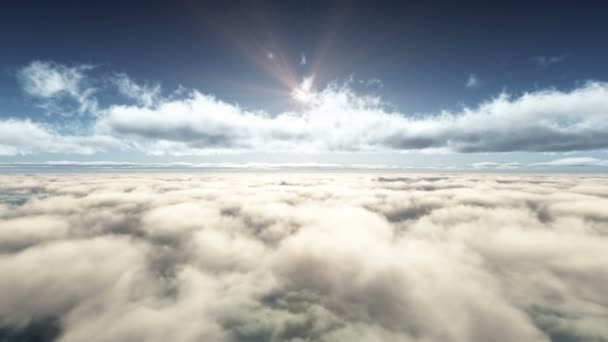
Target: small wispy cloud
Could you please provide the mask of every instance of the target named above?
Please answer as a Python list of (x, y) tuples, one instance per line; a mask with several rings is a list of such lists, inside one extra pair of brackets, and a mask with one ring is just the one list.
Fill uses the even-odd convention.
[(380, 79), (376, 78), (370, 78), (372, 79), (362, 80), (358, 80), (358, 83), (366, 87), (383, 88), (384, 86), (383, 82)]
[(305, 54), (302, 54), (300, 60), (300, 65), (305, 66), (303, 65), (307, 65), (307, 58)]
[(554, 64), (559, 63), (564, 61), (568, 56), (564, 55), (561, 55), (557, 56), (537, 56), (532, 59), (538, 67), (546, 68)]
[(465, 84), (466, 88), (474, 88), (479, 86), (480, 82), (480, 81), (477, 75), (470, 73)]
[(117, 88), (118, 92), (122, 95), (135, 101), (139, 104), (149, 107), (156, 103), (159, 99), (161, 94), (161, 88), (160, 84), (150, 84), (146, 83), (142, 84), (137, 83), (123, 73), (118, 73), (110, 80)]
[[(93, 112), (97, 109), (98, 105), (97, 101), (94, 95), (97, 89), (90, 84), (86, 72), (94, 68), (92, 65), (84, 64), (72, 66), (68, 66), (46, 61), (34, 61), (19, 71), (17, 76), (24, 92), (42, 102), (38, 105), (53, 114), (59, 113), (65, 115), (76, 113), (81, 114), (89, 112)], [(76, 108), (67, 109), (65, 106), (59, 106), (58, 102), (66, 99), (75, 102)]]

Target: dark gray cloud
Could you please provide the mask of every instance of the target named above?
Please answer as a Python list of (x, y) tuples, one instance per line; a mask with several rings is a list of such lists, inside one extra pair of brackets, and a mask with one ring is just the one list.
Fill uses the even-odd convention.
[(604, 286), (608, 279), (607, 255), (608, 231), (608, 178), (601, 176), (406, 175), (336, 174), (241, 174), (0, 176), (0, 193), (23, 200), (0, 201), (0, 337), (10, 341), (38, 336), (40, 340), (149, 341), (489, 341), (607, 341), (608, 299)]

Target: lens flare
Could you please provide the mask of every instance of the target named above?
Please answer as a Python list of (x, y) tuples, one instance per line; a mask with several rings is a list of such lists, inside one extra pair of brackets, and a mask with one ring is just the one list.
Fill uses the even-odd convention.
[[(284, 100), (291, 101), (301, 104), (309, 104), (317, 98), (317, 94), (312, 89), (313, 78), (309, 76), (300, 81), (300, 77), (304, 74), (317, 75), (316, 84), (321, 84), (327, 81), (324, 77), (328, 75), (324, 61), (330, 58), (333, 44), (345, 22), (352, 16), (353, 8), (349, 3), (340, 3), (329, 6), (324, 18), (320, 22), (319, 32), (314, 45), (305, 47), (306, 41), (299, 44), (300, 53), (294, 55), (293, 42), (286, 36), (284, 31), (277, 28), (273, 19), (272, 11), (259, 2), (253, 1), (247, 6), (248, 14), (239, 25), (230, 25), (222, 14), (208, 11), (201, 14), (204, 23), (217, 34), (237, 49), (263, 72), (275, 80), (282, 89), (260, 89), (262, 85), (257, 83), (248, 87), (247, 92), (262, 91), (266, 93), (275, 93)], [(237, 82), (236, 87), (243, 88), (242, 82)]]

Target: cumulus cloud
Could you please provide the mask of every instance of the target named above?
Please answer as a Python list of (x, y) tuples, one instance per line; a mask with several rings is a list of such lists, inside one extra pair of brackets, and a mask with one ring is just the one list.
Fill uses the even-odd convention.
[(0, 338), (44, 332), (60, 341), (201, 341), (515, 341), (607, 341), (608, 298), (606, 294), (608, 226), (608, 180), (603, 176), (530, 176), (374, 174), (209, 174), (173, 174), (0, 176), (0, 320)]
[(88, 154), (93, 154), (99, 151), (122, 148), (123, 143), (114, 137), (107, 135), (67, 135), (58, 133), (40, 124), (27, 120), (20, 120), (14, 119), (0, 120), (0, 156), (7, 156), (20, 155), (44, 152), (49, 153)]
[(608, 105), (608, 84), (593, 82), (570, 91), (547, 90), (527, 93), (517, 98), (503, 94), (474, 108), (466, 108), (458, 113), (444, 112), (438, 115), (412, 116), (389, 110), (379, 97), (359, 96), (346, 86), (331, 85), (319, 92), (310, 95), (309, 105), (300, 111), (286, 112), (274, 116), (264, 112), (252, 112), (193, 90), (186, 98), (168, 100), (153, 108), (125, 105), (109, 107), (106, 115), (99, 119), (97, 128), (101, 131), (144, 139), (151, 142), (149, 149), (159, 154), (175, 152), (185, 154), (203, 150), (319, 151), (357, 151), (445, 149), (458, 152), (559, 151), (597, 150), (608, 147), (608, 140), (605, 109)]
[[(96, 112), (98, 105), (97, 100), (94, 95), (96, 90), (90, 83), (86, 73), (94, 67), (90, 65), (82, 65), (68, 66), (46, 61), (34, 61), (19, 71), (18, 76), (24, 91), (28, 94), (36, 98), (43, 100), (41, 106), (51, 113), (67, 115), (74, 113), (79, 113)], [(67, 99), (75, 103), (75, 107), (62, 105), (61, 101)]]
[[(608, 148), (608, 118), (605, 110), (608, 106), (608, 84), (603, 82), (589, 82), (570, 90), (549, 89), (530, 92), (517, 96), (503, 93), (478, 105), (457, 111), (412, 115), (402, 112), (387, 104), (381, 97), (357, 93), (348, 82), (344, 84), (331, 83), (318, 91), (311, 88), (311, 79), (305, 79), (300, 89), (293, 90), (292, 95), (301, 102), (291, 110), (277, 113), (248, 109), (196, 90), (184, 90), (167, 97), (162, 96), (160, 84), (138, 84), (124, 74), (115, 74), (110, 83), (118, 93), (135, 102), (128, 104), (110, 103), (103, 107), (98, 105), (85, 73), (90, 66), (69, 67), (48, 62), (37, 61), (24, 68), (20, 73), (25, 91), (40, 98), (53, 100), (61, 96), (75, 98), (81, 111), (96, 109), (90, 131), (95, 135), (111, 136), (150, 155), (190, 155), (249, 152), (295, 152), (426, 151), (440, 151), (466, 153), (483, 152), (562, 152), (600, 150)], [(15, 150), (16, 146), (6, 145), (4, 151)]]

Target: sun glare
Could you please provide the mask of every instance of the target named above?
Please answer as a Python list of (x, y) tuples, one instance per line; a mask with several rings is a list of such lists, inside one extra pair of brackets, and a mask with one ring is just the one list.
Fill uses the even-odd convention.
[(304, 103), (310, 103), (314, 98), (315, 93), (313, 92), (312, 87), (314, 79), (314, 76), (309, 76), (304, 78), (298, 86), (292, 90), (291, 95), (293, 99), (299, 102)]

